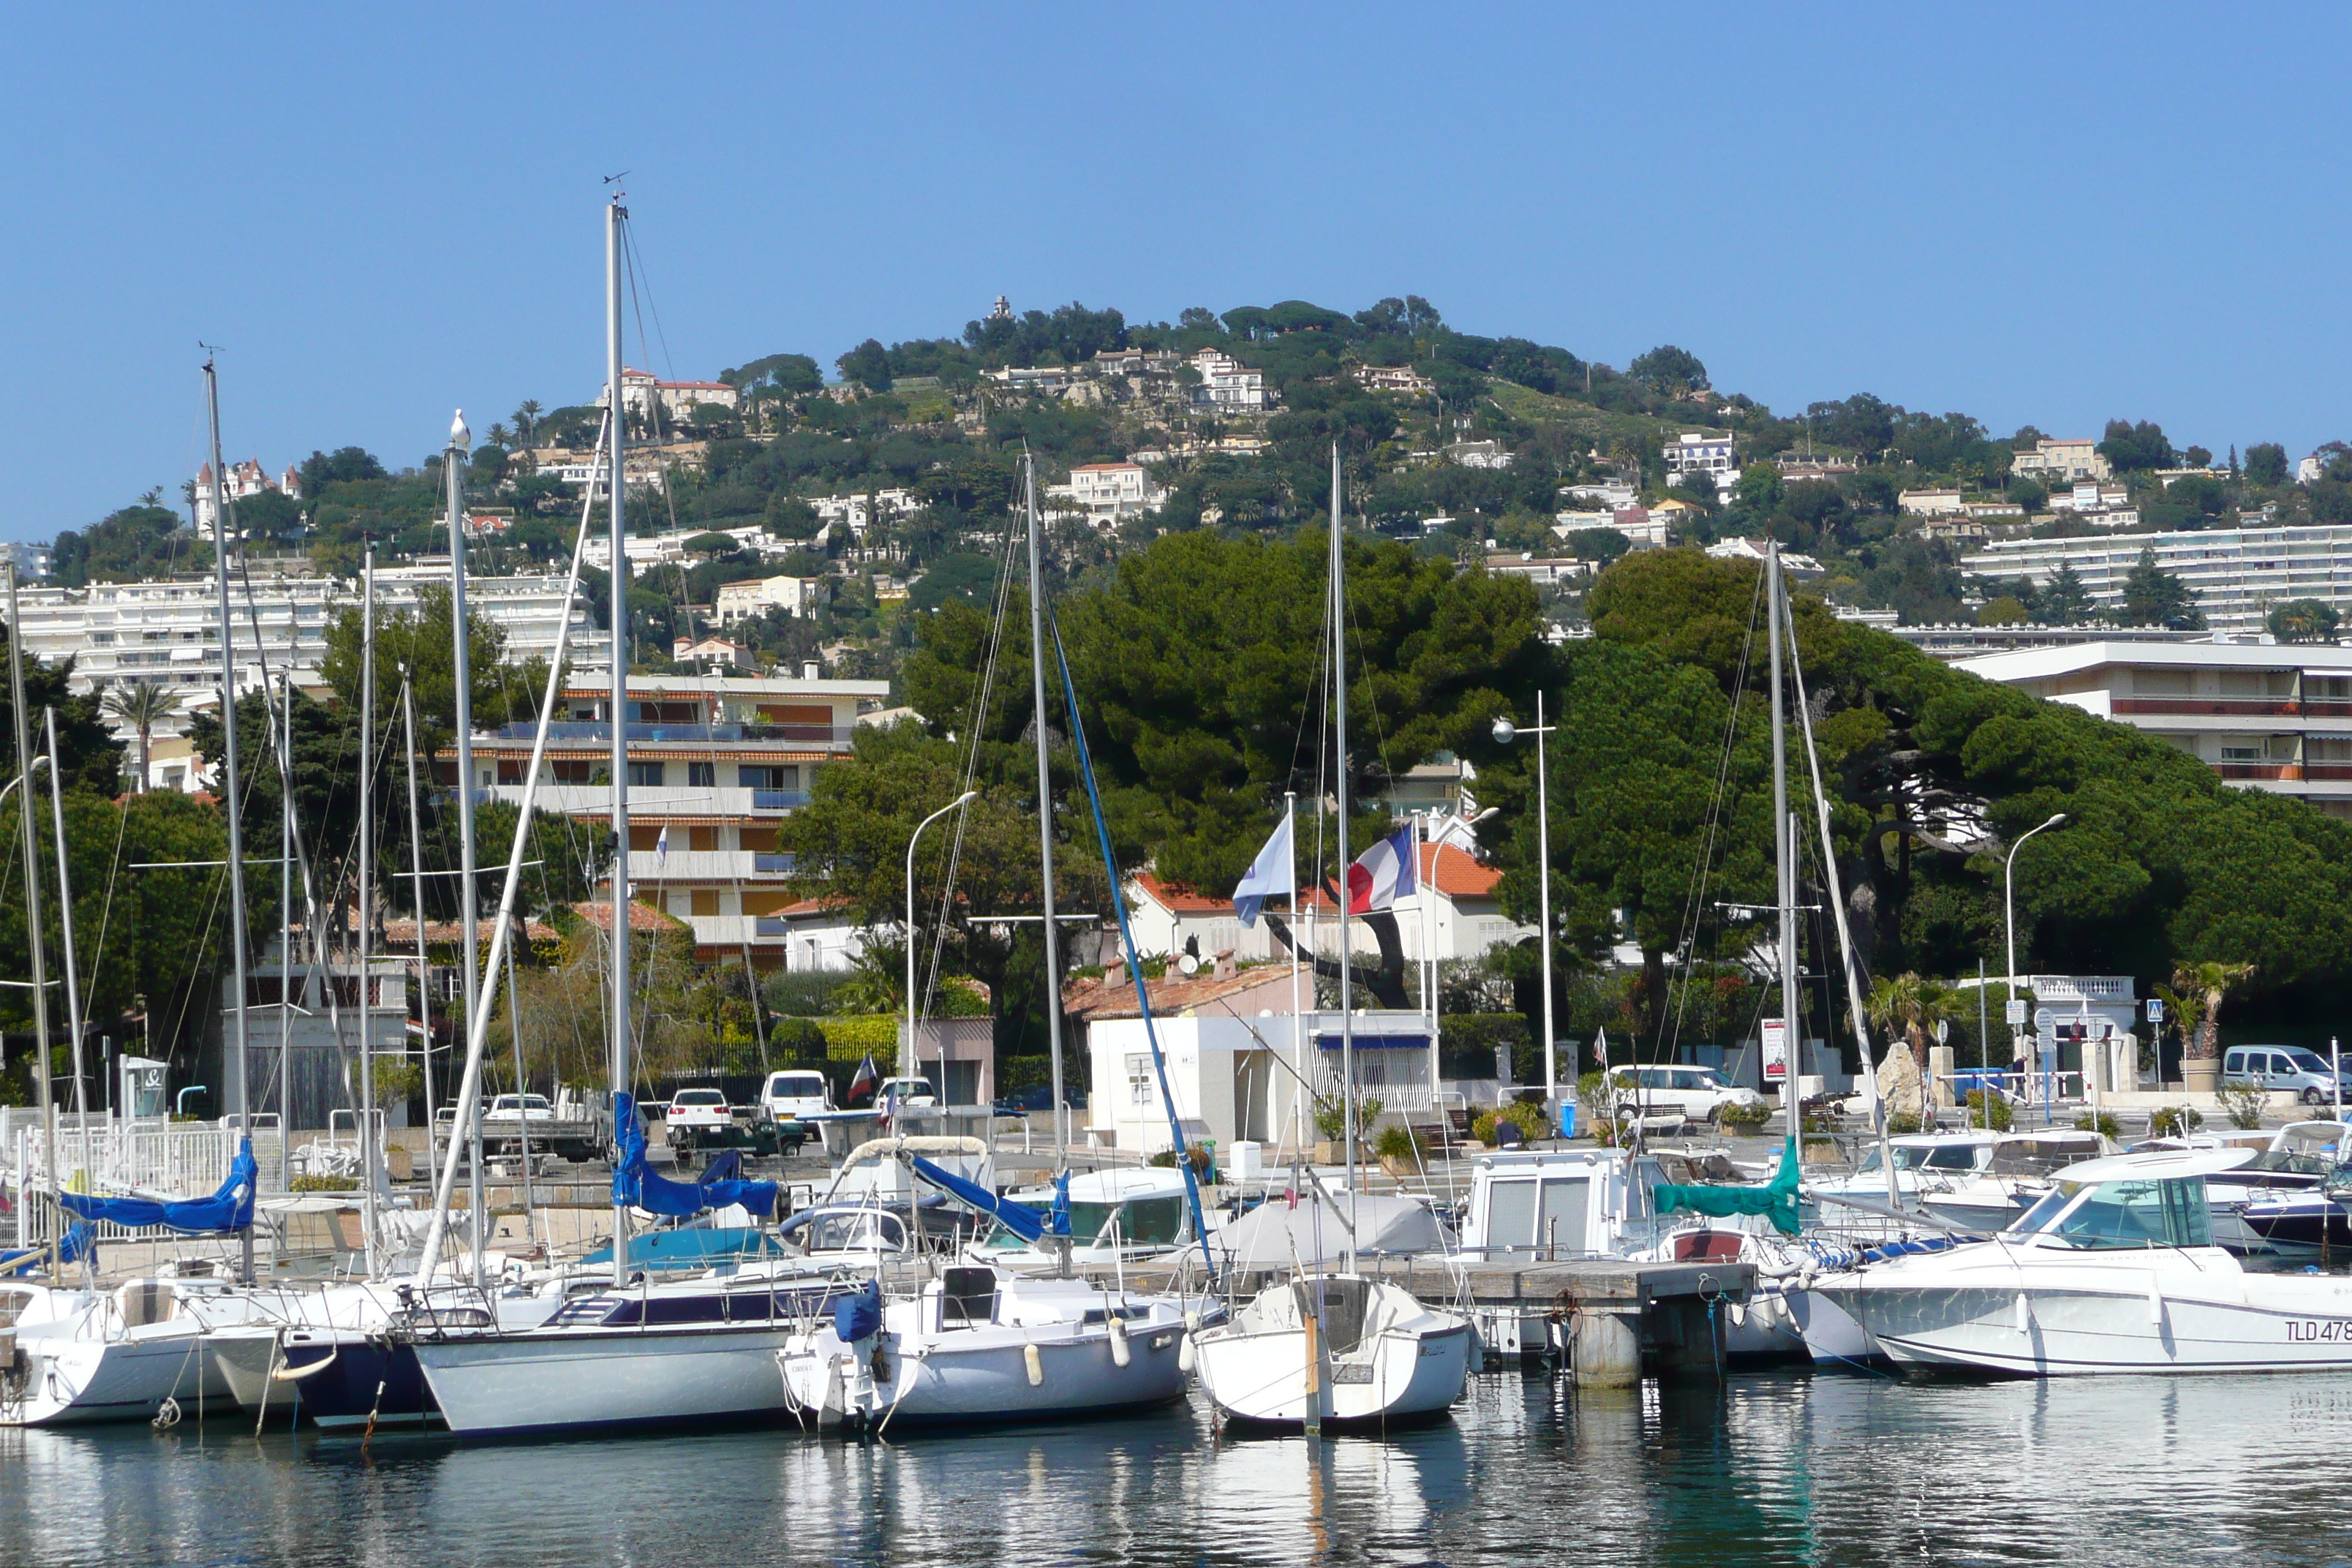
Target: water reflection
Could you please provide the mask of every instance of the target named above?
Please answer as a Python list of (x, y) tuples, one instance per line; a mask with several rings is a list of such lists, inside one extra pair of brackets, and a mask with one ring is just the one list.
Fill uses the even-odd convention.
[(415, 1566), (452, 1562), (727, 1565), (772, 1560), (891, 1564), (1441, 1563), (1454, 1568), (1544, 1558), (1577, 1563), (2151, 1563), (2220, 1556), (2268, 1563), (2336, 1561), (2336, 1455), (2352, 1446), (2352, 1377), (2325, 1375), (1967, 1385), (1776, 1374), (1581, 1394), (1553, 1379), (1480, 1377), (1450, 1424), (1375, 1438), (1232, 1437), (1192, 1407), (1113, 1424), (851, 1444), (782, 1432), (470, 1447), (410, 1436), (360, 1444), (212, 1426), (0, 1435), (0, 1562), (51, 1564), (245, 1562)]

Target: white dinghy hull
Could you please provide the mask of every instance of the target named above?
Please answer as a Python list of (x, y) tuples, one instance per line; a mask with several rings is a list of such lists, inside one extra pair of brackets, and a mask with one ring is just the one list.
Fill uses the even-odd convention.
[[(1229, 1321), (1194, 1336), (1193, 1354), (1203, 1389), (1228, 1420), (1286, 1426), (1304, 1426), (1311, 1411), (1318, 1423), (1343, 1426), (1390, 1425), (1440, 1416), (1462, 1396), (1477, 1347), (1468, 1319), (1427, 1308), (1398, 1287), (1348, 1275), (1270, 1287)], [(1322, 1324), (1315, 1325), (1307, 1288), (1319, 1283), (1327, 1293)]]

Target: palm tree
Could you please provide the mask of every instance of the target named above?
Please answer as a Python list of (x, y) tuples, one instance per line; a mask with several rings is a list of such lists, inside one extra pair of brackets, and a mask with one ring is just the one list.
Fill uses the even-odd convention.
[(1893, 977), (1875, 977), (1864, 1006), (1868, 1019), (1890, 1037), (1898, 1027), (1916, 1064), (1925, 1068), (1927, 1035), (1935, 1023), (1954, 1016), (1950, 994), (1946, 988), (1912, 972)]
[(520, 446), (527, 447), (531, 445), (531, 433), (536, 427), (541, 405), (536, 399), (530, 399), (520, 404), (512, 416)]
[(179, 712), (181, 700), (176, 692), (163, 686), (133, 681), (110, 689), (102, 704), (102, 712), (114, 721), (133, 727), (139, 744), (138, 793), (145, 793), (150, 780), (152, 734), (155, 726)]
[[(2173, 995), (2167, 997), (2169, 1004), (2181, 1011), (2185, 1059), (2210, 1060), (2219, 1057), (2218, 1035), (2219, 1020), (2227, 994), (2253, 975), (2253, 964), (2203, 961), (2179, 965), (2173, 976)], [(2183, 1005), (2192, 997), (2197, 1001), (2195, 1024), (2189, 1023), (2192, 1009)]]
[(502, 449), (508, 447), (509, 432), (503, 424), (494, 423), (486, 434), (489, 444)]

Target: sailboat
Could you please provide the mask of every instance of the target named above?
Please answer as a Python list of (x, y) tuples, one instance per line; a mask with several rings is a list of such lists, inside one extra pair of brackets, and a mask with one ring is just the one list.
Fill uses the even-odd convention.
[[(1441, 1415), (1465, 1391), (1476, 1338), (1466, 1317), (1424, 1305), (1402, 1288), (1356, 1271), (1355, 1220), (1344, 1223), (1344, 1268), (1339, 1273), (1326, 1273), (1320, 1255), (1301, 1262), (1296, 1279), (1264, 1289), (1223, 1323), (1199, 1331), (1192, 1349), (1203, 1390), (1228, 1418), (1242, 1422), (1322, 1430), (1327, 1426), (1376, 1426)], [(1349, 866), (1343, 511), (1339, 455), (1335, 442), (1331, 455), (1329, 604), (1335, 737), (1338, 864)], [(1355, 1203), (1356, 1100), (1352, 1053), (1349, 897), (1342, 896), (1338, 936), (1342, 1083), (1349, 1163), (1348, 1200)]]

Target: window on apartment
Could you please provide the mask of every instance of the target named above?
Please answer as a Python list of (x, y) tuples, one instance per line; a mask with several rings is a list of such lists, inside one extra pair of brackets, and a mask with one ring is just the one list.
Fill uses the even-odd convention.
[(719, 890), (711, 889), (696, 889), (690, 892), (690, 913), (695, 916), (714, 917), (720, 913)]
[(2192, 673), (2185, 670), (2142, 669), (2134, 670), (2132, 677), (2132, 689), (2137, 694), (2164, 696), (2188, 696), (2192, 690)]
[(633, 786), (661, 787), (666, 782), (666, 763), (659, 762), (633, 762), (628, 764), (628, 783)]
[(709, 762), (688, 762), (688, 786), (702, 788), (715, 787), (715, 763)]
[(799, 768), (795, 765), (775, 764), (740, 764), (739, 769), (739, 786), (764, 790), (793, 790), (799, 788)]
[(1156, 1098), (1156, 1082), (1150, 1056), (1130, 1054), (1125, 1058), (1130, 1106), (1148, 1110), (1154, 1105)]
[(2223, 744), (2220, 749), (2220, 760), (2225, 763), (2257, 763), (2263, 760), (2263, 748), (2257, 746)]

